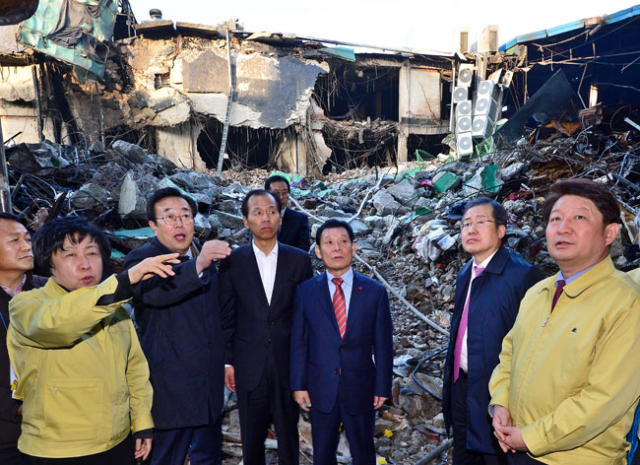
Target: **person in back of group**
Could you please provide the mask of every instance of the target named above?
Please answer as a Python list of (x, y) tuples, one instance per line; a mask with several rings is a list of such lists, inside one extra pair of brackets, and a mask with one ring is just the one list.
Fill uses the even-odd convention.
[(151, 415), (152, 392), (148, 366), (129, 315), (122, 305), (132, 297), (131, 286), (153, 275), (165, 277), (173, 273), (171, 265), (178, 262), (176, 253), (147, 259), (126, 271), (103, 279), (104, 268), (110, 257), (110, 244), (104, 233), (81, 217), (65, 217), (48, 222), (34, 234), (33, 251), (39, 269), (48, 270), (52, 276), (42, 288), (20, 292), (10, 302), (11, 320), (7, 342), (10, 356), (17, 378), (16, 398), (23, 399), (22, 433), (18, 445), (29, 465), (133, 465), (137, 459), (145, 460), (151, 450), (153, 421)]
[(135, 319), (140, 329), (141, 344), (149, 363), (154, 391), (153, 416), (156, 427), (154, 434), (154, 450), (151, 456), (151, 465), (183, 465), (188, 455), (191, 465), (220, 465), (222, 458), (222, 433), (221, 428), (224, 388), (224, 370), (223, 357), (224, 339), (218, 302), (218, 277), (214, 260), (224, 258), (232, 251), (226, 242), (215, 240), (205, 242), (200, 248), (194, 241), (194, 218), (197, 213), (197, 205), (193, 199), (176, 188), (162, 188), (153, 193), (147, 203), (147, 217), (155, 236), (152, 241), (130, 252), (125, 259), (125, 268), (133, 267), (146, 258), (171, 253), (178, 253), (182, 263), (174, 268), (175, 274), (167, 279), (153, 278), (133, 286)]
[(282, 219), (278, 234), (278, 242), (298, 248), (308, 253), (311, 245), (308, 216), (306, 214), (288, 208), (290, 192), (290, 185), (288, 181), (285, 177), (278, 175), (270, 176), (265, 182), (264, 189), (280, 197), (281, 205), (281, 215)]
[(41, 287), (46, 282), (45, 278), (33, 275), (34, 260), (31, 242), (31, 235), (24, 224), (13, 214), (0, 212), (0, 318), (1, 322), (0, 331), (0, 465), (18, 465), (23, 463), (22, 455), (18, 449), (17, 445), (21, 430), (22, 405), (12, 397), (11, 383), (12, 384), (10, 363), (6, 343), (8, 328), (10, 322), (9, 307), (9, 302), (13, 297), (21, 292)]
[(461, 222), (461, 237), (463, 249), (473, 257), (461, 270), (456, 280), (456, 293), (443, 386), (443, 412), (447, 429), (453, 428), (453, 465), (470, 465), (501, 464), (506, 460), (493, 434), (491, 419), (487, 411), (490, 398), (487, 386), (494, 368), (498, 364), (502, 341), (515, 322), (520, 302), (529, 288), (545, 277), (539, 269), (526, 262), (520, 255), (503, 245), (508, 219), (507, 212), (501, 204), (486, 197), (479, 197), (466, 203)]
[(626, 274), (615, 269), (609, 250), (619, 231), (620, 211), (616, 198), (605, 185), (585, 179), (573, 179), (556, 182), (542, 205), (548, 252), (560, 269), (559, 273), (538, 283), (529, 290), (522, 302), (515, 324), (503, 341), (499, 364), (494, 371), (489, 384), (494, 431), (511, 464), (543, 464), (555, 465), (578, 464), (601, 465), (626, 463), (627, 444), (626, 437), (631, 427), (640, 392), (640, 370), (633, 366), (640, 352), (640, 287)]

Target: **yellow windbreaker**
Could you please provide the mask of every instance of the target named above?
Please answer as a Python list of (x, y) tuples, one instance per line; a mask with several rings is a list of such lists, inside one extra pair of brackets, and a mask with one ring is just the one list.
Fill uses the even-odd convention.
[(11, 361), (19, 380), (16, 397), (24, 400), (22, 430), (18, 445), (21, 452), (38, 457), (57, 458), (84, 456), (98, 453), (111, 449), (125, 439), (130, 433), (152, 428), (153, 422), (151, 417), (152, 395), (148, 365), (132, 323), (121, 302), (97, 307), (98, 300), (115, 292), (118, 282), (114, 275), (97, 286), (67, 292), (51, 279), (42, 288), (18, 294), (10, 303), (11, 322), (7, 339)]
[(626, 464), (625, 454), (629, 446), (625, 439), (631, 424), (640, 393), (640, 287), (627, 276), (614, 268), (611, 258), (607, 258), (567, 285), (553, 312), (551, 306), (555, 290), (555, 276), (542, 281), (530, 289), (523, 300), (514, 326), (504, 339), (499, 364), (494, 371), (489, 384), (492, 405), (502, 405), (509, 409), (514, 425), (522, 428), (522, 436), (531, 453), (537, 460), (547, 464), (614, 465)]

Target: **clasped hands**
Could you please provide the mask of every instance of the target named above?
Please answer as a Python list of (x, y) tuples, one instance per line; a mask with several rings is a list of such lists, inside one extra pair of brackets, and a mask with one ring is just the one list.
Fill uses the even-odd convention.
[(515, 427), (513, 425), (509, 410), (501, 405), (495, 405), (493, 409), (493, 418), (492, 425), (494, 429), (494, 434), (497, 439), (502, 450), (506, 453), (520, 451), (529, 451), (522, 437), (521, 428)]

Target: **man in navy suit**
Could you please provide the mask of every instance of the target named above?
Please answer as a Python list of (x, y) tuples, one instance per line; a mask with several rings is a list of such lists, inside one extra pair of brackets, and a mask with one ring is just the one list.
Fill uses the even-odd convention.
[(479, 197), (466, 204), (461, 222), (462, 245), (465, 251), (471, 254), (473, 259), (464, 266), (457, 277), (455, 303), (444, 376), (443, 411), (447, 430), (453, 429), (454, 448), (453, 465), (495, 465), (505, 463), (505, 458), (494, 436), (488, 409), (490, 399), (488, 383), (494, 368), (498, 363), (503, 339), (514, 324), (522, 298), (530, 287), (545, 277), (539, 269), (526, 262), (515, 252), (503, 246), (502, 241), (506, 233), (507, 213), (501, 204), (486, 197)]
[(244, 465), (265, 465), (264, 443), (271, 423), (275, 425), (278, 447), (278, 464), (283, 465), (297, 465), (299, 461), (299, 442), (297, 425), (300, 412), (289, 387), (289, 350), (294, 296), (297, 285), (311, 277), (313, 273), (309, 254), (281, 243), (276, 239), (281, 219), (279, 197), (264, 190), (259, 189), (248, 192), (242, 204), (243, 223), (252, 233), (252, 243), (237, 248), (220, 266), (220, 296), (226, 342), (225, 357), (225, 384), (232, 391), (237, 393)]
[(227, 257), (231, 252), (229, 245), (221, 241), (207, 241), (200, 249), (194, 242), (194, 217), (197, 212), (196, 202), (175, 188), (165, 188), (154, 192), (147, 204), (147, 217), (156, 237), (152, 241), (130, 252), (125, 261), (125, 268), (131, 268), (146, 258), (178, 251), (182, 263), (174, 267), (175, 276), (164, 279), (159, 277), (140, 282), (132, 287), (136, 321), (139, 326), (141, 345), (148, 360), (154, 394), (152, 413), (155, 425), (154, 444), (151, 460), (152, 465), (183, 465), (188, 454), (192, 465), (220, 465), (222, 442), (221, 425), (224, 389), (223, 342), (224, 338), (218, 301), (218, 278), (213, 260)]
[(314, 465), (335, 465), (340, 423), (344, 425), (354, 465), (374, 465), (376, 461), (374, 442), (375, 412), (391, 395), (393, 355), (393, 331), (387, 291), (382, 285), (353, 271), (350, 264), (356, 251), (353, 231), (347, 222), (332, 219), (325, 222), (317, 231), (316, 255), (324, 262), (326, 272), (301, 284), (296, 294), (291, 342), (291, 385), (296, 403), (311, 414)]
[(265, 190), (270, 192), (279, 196), (281, 201), (281, 212), (282, 220), (280, 229), (278, 233), (278, 242), (301, 249), (308, 253), (311, 246), (310, 239), (309, 222), (306, 214), (287, 208), (290, 192), (290, 185), (286, 178), (277, 174), (268, 178), (265, 182)]

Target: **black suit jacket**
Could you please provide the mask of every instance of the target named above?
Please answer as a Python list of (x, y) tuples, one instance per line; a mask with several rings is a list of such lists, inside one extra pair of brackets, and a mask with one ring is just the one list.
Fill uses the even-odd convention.
[(248, 244), (238, 248), (220, 264), (220, 303), (226, 344), (225, 351), (225, 363), (234, 366), (236, 384), (240, 389), (253, 390), (257, 385), (263, 372), (269, 351), (276, 365), (277, 375), (283, 386), (289, 386), (289, 358), (293, 308), (295, 292), (298, 284), (312, 277), (313, 272), (309, 255), (295, 248), (279, 243), (276, 275), (271, 304), (269, 305), (264, 289), (252, 245)]
[[(0, 322), (0, 438), (0, 449), (4, 449), (17, 446), (17, 442), (21, 432), (21, 416), (17, 414), (19, 403), (12, 396), (10, 376), (10, 362), (6, 343), (7, 335), (4, 325)], [(5, 323), (8, 327), (10, 324), (9, 303), (11, 298), (4, 290), (0, 289), (0, 312)], [(36, 276), (29, 272), (27, 275), (22, 291), (27, 291), (41, 287), (46, 284), (48, 279)]]
[[(208, 425), (211, 418), (216, 419), (222, 410), (224, 374), (223, 354), (224, 340), (218, 303), (218, 277), (214, 263), (199, 276), (195, 265), (196, 259), (188, 260), (173, 267), (176, 276), (166, 278), (154, 277), (132, 286), (136, 322), (140, 328), (140, 342), (149, 363), (150, 377), (154, 392), (152, 414), (156, 429), (170, 429)], [(155, 238), (150, 242), (132, 251), (127, 255), (124, 266), (128, 269), (148, 257), (171, 253), (166, 247)]]
[(278, 239), (281, 243), (295, 247), (308, 252), (311, 245), (310, 238), (309, 223), (307, 214), (286, 208), (282, 220), (282, 224), (278, 235)]

